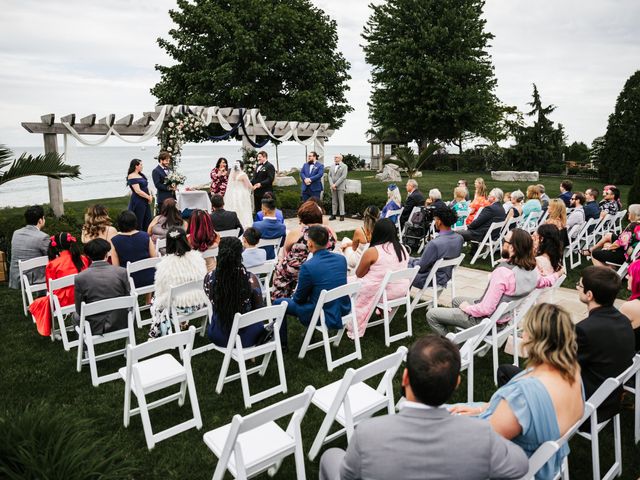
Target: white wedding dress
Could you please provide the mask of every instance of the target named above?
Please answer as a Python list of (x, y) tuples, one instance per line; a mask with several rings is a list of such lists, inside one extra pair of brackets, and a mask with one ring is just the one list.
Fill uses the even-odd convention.
[(253, 222), (253, 192), (250, 182), (246, 173), (237, 166), (234, 166), (229, 175), (226, 192), (224, 198), (224, 210), (236, 212), (240, 222), (245, 229), (252, 226)]

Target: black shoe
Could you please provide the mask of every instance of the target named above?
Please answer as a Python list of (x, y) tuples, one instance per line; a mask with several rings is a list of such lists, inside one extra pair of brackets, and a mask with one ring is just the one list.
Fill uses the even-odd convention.
[(331, 215), (329, 218), (329, 220), (336, 220), (336, 216), (335, 215)]
[(341, 215), (340, 217), (340, 221), (344, 221), (345, 219), (344, 215)]

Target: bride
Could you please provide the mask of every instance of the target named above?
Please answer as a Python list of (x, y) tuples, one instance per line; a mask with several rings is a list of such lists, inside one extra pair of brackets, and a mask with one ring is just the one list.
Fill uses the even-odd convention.
[(253, 225), (253, 194), (252, 185), (243, 169), (243, 162), (237, 159), (230, 173), (226, 191), (224, 198), (225, 209), (229, 211), (235, 211), (244, 229)]

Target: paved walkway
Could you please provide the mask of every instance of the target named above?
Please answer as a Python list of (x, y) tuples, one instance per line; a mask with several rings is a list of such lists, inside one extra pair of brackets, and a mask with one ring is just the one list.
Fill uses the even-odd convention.
[[(489, 272), (465, 267), (459, 267), (456, 276), (456, 296), (480, 297), (486, 288), (489, 277)], [(558, 288), (553, 298), (541, 297), (545, 301), (561, 305), (570, 312), (572, 319), (576, 323), (586, 317), (587, 313), (586, 306), (580, 302), (577, 292), (574, 288)], [(337, 234), (339, 240), (343, 239), (339, 232), (355, 230), (362, 225), (362, 220), (345, 217), (344, 221), (335, 220), (329, 221), (329, 216), (325, 216), (324, 220)], [(451, 288), (440, 293), (439, 304), (448, 307), (451, 303)], [(298, 225), (298, 218), (284, 220), (288, 229)], [(428, 292), (423, 295), (425, 299), (431, 298), (431, 294)], [(615, 305), (619, 307), (624, 301), (618, 299)], [(414, 295), (418, 292), (414, 288)]]

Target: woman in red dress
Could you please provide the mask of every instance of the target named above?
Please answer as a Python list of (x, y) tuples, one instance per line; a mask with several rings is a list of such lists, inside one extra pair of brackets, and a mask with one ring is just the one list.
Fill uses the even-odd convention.
[[(48, 252), (49, 261), (45, 270), (45, 279), (48, 286), (50, 280), (58, 279), (71, 274), (76, 274), (88, 267), (89, 259), (81, 254), (76, 238), (67, 232), (63, 232), (51, 237)], [(51, 335), (52, 315), (49, 295), (38, 298), (28, 307), (36, 322), (38, 332), (43, 336)], [(61, 307), (75, 304), (74, 286), (69, 286), (55, 292), (59, 299)]]

